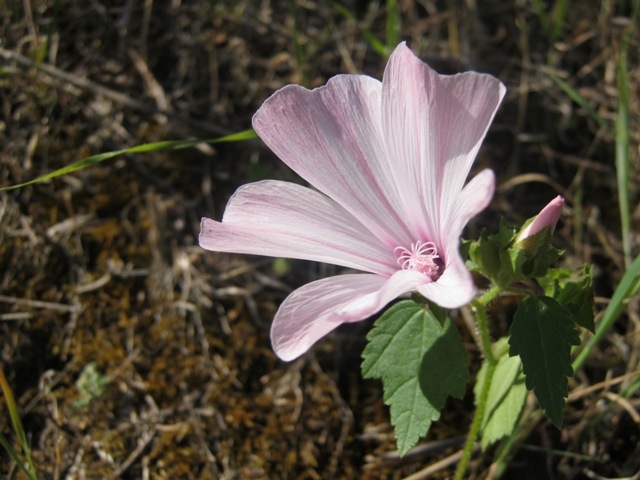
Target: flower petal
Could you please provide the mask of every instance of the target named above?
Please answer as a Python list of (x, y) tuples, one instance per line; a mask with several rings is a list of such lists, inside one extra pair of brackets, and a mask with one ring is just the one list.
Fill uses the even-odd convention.
[(459, 253), (456, 251), (450, 252), (447, 262), (446, 268), (441, 276), (434, 282), (418, 286), (417, 291), (422, 295), (440, 306), (444, 308), (458, 308), (469, 303), (474, 297), (477, 291), (471, 274), (466, 267)]
[(442, 276), (435, 282), (418, 287), (419, 293), (444, 308), (458, 308), (470, 302), (475, 295), (477, 290), (471, 274), (466, 267), (459, 251), (459, 237), (468, 220), (487, 207), (492, 198), (495, 187), (495, 176), (492, 170), (486, 169), (479, 173), (464, 187), (451, 211), (442, 213), (448, 227), (446, 231), (440, 232), (439, 240), (446, 263)]
[(515, 242), (518, 242), (536, 234), (546, 227), (550, 227), (552, 233), (561, 215), (564, 202), (564, 198), (559, 195), (546, 205), (530, 224), (520, 231)]
[(352, 215), (326, 196), (311, 189), (287, 182), (268, 180), (241, 186), (229, 201), (221, 223), (204, 217), (201, 224), (200, 245), (204, 248), (216, 251), (294, 258), (319, 261), (384, 275), (389, 277), (398, 267), (393, 253), (368, 232)]
[(440, 232), (439, 240), (450, 249), (455, 249), (457, 252), (459, 238), (465, 226), (471, 218), (478, 214), (488, 206), (493, 196), (495, 188), (495, 175), (493, 171), (489, 169), (485, 169), (475, 176), (462, 190), (448, 211), (441, 211), (441, 217), (443, 224), (447, 226), (447, 232)]
[(316, 281), (301, 287), (290, 294), (281, 305), (272, 323), (271, 336), (274, 351), (283, 360), (292, 360), (305, 353), (313, 344), (343, 323), (363, 320), (376, 313), (390, 301), (407, 292), (416, 290), (417, 286), (425, 282), (425, 276), (417, 272), (409, 271), (399, 271), (388, 279), (377, 275), (365, 274), (350, 274), (331, 277)]
[(393, 172), (410, 224), (418, 224), (421, 240), (431, 240), (440, 230), (448, 228), (448, 224), (442, 224), (441, 211), (448, 211), (455, 202), (463, 186), (473, 161), (505, 91), (505, 87), (496, 79), (488, 75), (471, 72), (450, 76), (439, 75), (413, 54), (404, 43), (398, 46), (390, 58), (384, 74), (382, 98), (383, 127), (386, 135), (387, 155), (395, 161)]
[(312, 90), (294, 85), (284, 87), (269, 98), (253, 117), (253, 126), (258, 134), (280, 159), (315, 187), (339, 203), (391, 249), (415, 240), (415, 234), (407, 226), (402, 212), (400, 198), (393, 180), (383, 141), (380, 113), (381, 82), (369, 77), (360, 75), (339, 75), (329, 80), (328, 85)]

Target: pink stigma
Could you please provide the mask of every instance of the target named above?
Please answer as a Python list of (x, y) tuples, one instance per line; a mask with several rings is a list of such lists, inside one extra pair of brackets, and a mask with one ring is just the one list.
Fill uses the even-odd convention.
[(437, 248), (433, 242), (424, 242), (418, 241), (410, 245), (412, 246), (410, 252), (407, 248), (399, 246), (394, 249), (394, 253), (398, 254), (397, 263), (405, 270), (415, 270), (424, 274), (434, 280), (439, 276), (439, 266), (436, 260), (440, 258), (437, 252)]

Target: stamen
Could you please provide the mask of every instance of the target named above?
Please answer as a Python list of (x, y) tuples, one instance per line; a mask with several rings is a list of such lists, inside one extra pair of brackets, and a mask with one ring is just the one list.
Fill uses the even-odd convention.
[(437, 252), (436, 245), (432, 242), (424, 242), (418, 241), (410, 245), (412, 246), (410, 252), (407, 248), (399, 246), (394, 249), (394, 253), (398, 255), (397, 261), (403, 270), (416, 270), (430, 277), (434, 280), (439, 276), (439, 266), (436, 260), (440, 258)]

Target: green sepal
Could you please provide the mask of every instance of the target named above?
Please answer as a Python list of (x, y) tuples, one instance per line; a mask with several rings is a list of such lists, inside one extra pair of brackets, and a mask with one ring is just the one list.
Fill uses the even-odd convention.
[(478, 240), (472, 241), (463, 241), (460, 252), (468, 254), (467, 266), (471, 271), (475, 271), (488, 278), (496, 285), (506, 289), (513, 284), (544, 276), (551, 264), (561, 256), (562, 252), (551, 245), (551, 231), (548, 227), (533, 235), (517, 242), (517, 229), (507, 225), (505, 221), (501, 220), (498, 233), (490, 235), (486, 230), (482, 231)]
[(492, 280), (496, 285), (505, 286), (509, 285), (513, 278), (513, 271), (509, 257), (508, 251), (516, 236), (516, 229), (507, 225), (505, 221), (501, 220), (498, 233), (491, 235), (487, 233), (486, 229), (483, 229), (478, 240), (463, 243), (464, 249), (468, 249), (469, 261), (467, 264), (468, 268), (479, 273)]
[(516, 242), (509, 249), (509, 256), (514, 274), (515, 278), (520, 281), (544, 276), (551, 264), (561, 256), (563, 252), (551, 246), (552, 234), (550, 227), (546, 227), (539, 232), (531, 236)]

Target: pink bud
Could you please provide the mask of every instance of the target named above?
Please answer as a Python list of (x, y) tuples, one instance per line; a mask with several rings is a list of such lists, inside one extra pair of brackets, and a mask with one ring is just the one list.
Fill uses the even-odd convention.
[(521, 230), (516, 240), (518, 242), (536, 234), (546, 227), (550, 227), (552, 232), (555, 228), (557, 222), (561, 214), (564, 203), (564, 199), (562, 196), (558, 196), (546, 205), (530, 224)]

